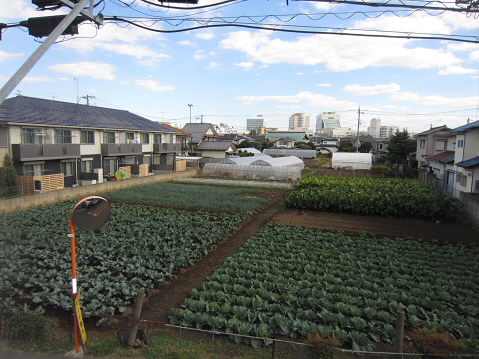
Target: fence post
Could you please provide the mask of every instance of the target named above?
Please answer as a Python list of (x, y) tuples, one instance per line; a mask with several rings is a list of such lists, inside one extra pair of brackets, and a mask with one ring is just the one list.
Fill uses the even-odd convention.
[(402, 353), (403, 351), (403, 347), (404, 327), (404, 323), (405, 315), (404, 311), (400, 310), (397, 311), (396, 324), (396, 331), (393, 351), (396, 353)]
[(133, 315), (133, 324), (129, 334), (128, 345), (129, 347), (133, 346), (136, 340), (137, 333), (138, 329), (138, 322), (140, 318), (143, 302), (145, 296), (145, 292), (142, 290), (140, 290), (137, 295), (135, 302), (134, 310)]

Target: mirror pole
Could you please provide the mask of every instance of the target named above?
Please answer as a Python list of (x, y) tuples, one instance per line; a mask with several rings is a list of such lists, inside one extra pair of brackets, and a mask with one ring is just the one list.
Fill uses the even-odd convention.
[(80, 339), (78, 322), (77, 315), (75, 311), (75, 301), (77, 294), (77, 279), (76, 256), (76, 232), (73, 218), (74, 217), (70, 216), (70, 232), (69, 236), (71, 239), (72, 268), (72, 290), (74, 322), (75, 344), (75, 349), (76, 353), (80, 353)]

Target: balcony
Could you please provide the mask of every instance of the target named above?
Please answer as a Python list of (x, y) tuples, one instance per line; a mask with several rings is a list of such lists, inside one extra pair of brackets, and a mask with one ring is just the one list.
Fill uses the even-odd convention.
[(161, 143), (159, 144), (154, 144), (153, 151), (155, 153), (176, 153), (181, 152), (181, 143)]
[(80, 158), (80, 144), (12, 144), (12, 160), (23, 162), (27, 161), (50, 160), (57, 159), (76, 158)]
[(104, 156), (117, 156), (134, 155), (138, 155), (142, 154), (142, 144), (101, 144), (101, 154)]

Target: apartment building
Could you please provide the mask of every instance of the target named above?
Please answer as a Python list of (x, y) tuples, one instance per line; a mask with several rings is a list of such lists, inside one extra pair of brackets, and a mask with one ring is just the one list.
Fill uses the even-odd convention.
[[(174, 169), (176, 155), (182, 152), (182, 143), (177, 140), (186, 134), (181, 133), (170, 126), (166, 126), (139, 116), (127, 111), (23, 96), (17, 96), (4, 101), (0, 108), (0, 156), (3, 160), (4, 154), (9, 153), (19, 176), (43, 178), (42, 176), (60, 175), (63, 181), (60, 186), (69, 187), (83, 184), (89, 181), (102, 181), (107, 176), (111, 176), (122, 166), (133, 166), (143, 165), (149, 172)], [(40, 188), (42, 183), (34, 184)]]

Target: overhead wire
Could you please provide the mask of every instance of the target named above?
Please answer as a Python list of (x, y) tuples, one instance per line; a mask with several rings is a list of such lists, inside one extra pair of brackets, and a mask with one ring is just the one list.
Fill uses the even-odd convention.
[[(276, 32), (281, 32), (307, 34), (317, 34), (351, 36), (368, 37), (396, 38), (405, 39), (441, 40), (474, 43), (479, 43), (479, 39), (477, 36), (455, 35), (429, 34), (425, 35), (412, 32), (402, 32), (401, 35), (392, 35), (365, 33), (368, 31), (385, 32), (378, 30), (364, 30), (352, 29), (352, 31), (364, 31), (363, 33), (357, 32), (347, 32), (342, 28), (337, 28), (338, 32), (297, 29), (289, 29), (277, 27), (273, 25), (275, 27), (269, 27), (247, 24), (233, 23), (235, 24), (210, 24), (194, 26), (186, 28), (170, 30), (160, 29), (153, 28), (139, 24), (136, 22), (114, 16), (114, 17), (103, 19), (106, 21), (121, 21), (146, 30), (161, 33), (178, 33), (208, 28), (231, 27), (235, 27), (262, 30), (266, 30)], [(390, 32), (393, 33), (401, 33), (399, 32)], [(351, 29), (346, 30), (351, 31)]]

